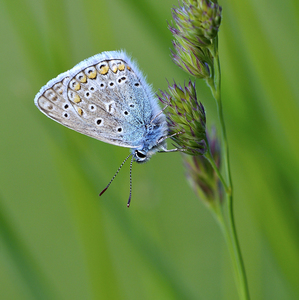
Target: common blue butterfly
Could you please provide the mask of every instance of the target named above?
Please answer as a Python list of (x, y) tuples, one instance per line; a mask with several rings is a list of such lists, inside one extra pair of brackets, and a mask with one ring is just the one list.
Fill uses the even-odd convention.
[[(166, 149), (166, 140), (168, 131), (165, 116), (159, 107), (151, 87), (147, 83), (143, 75), (134, 62), (122, 51), (112, 51), (101, 53), (82, 61), (70, 70), (63, 73), (48, 82), (36, 95), (34, 101), (39, 110), (50, 118), (63, 125), (83, 134), (114, 145), (131, 148), (131, 153), (120, 166), (132, 155), (130, 177), (133, 160), (139, 163), (147, 161), (156, 151), (172, 151)], [(121, 166), (108, 185), (100, 195), (107, 189), (119, 171)], [(131, 196), (131, 184), (128, 205), (129, 207)]]

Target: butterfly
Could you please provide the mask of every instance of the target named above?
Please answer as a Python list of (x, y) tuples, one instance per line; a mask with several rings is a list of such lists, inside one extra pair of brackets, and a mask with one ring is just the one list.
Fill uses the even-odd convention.
[(107, 143), (132, 149), (130, 155), (125, 159), (108, 185), (100, 194), (104, 193), (129, 157), (132, 157), (130, 167), (130, 194), (127, 206), (129, 207), (131, 199), (131, 173), (133, 160), (139, 163), (147, 162), (156, 151), (169, 152), (174, 150), (167, 150), (166, 141), (168, 130), (165, 115), (158, 105), (157, 100), (150, 85), (146, 81), (144, 76), (137, 66), (127, 55), (124, 51), (110, 51), (95, 55), (81, 62), (71, 69), (57, 76), (42, 87), (35, 97), (34, 102), (38, 109), (48, 117), (69, 128), (86, 135)]

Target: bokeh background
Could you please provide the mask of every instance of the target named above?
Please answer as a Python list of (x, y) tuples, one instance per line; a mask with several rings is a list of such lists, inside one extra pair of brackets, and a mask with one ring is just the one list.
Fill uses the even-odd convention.
[[(99, 199), (98, 194), (106, 185), (128, 153), (127, 149), (106, 144), (72, 131), (47, 118), (37, 110), (33, 102), (34, 96), (45, 83), (84, 59), (102, 51), (124, 49), (135, 58), (155, 90), (167, 88), (167, 80), (182, 83), (190, 78), (172, 63), (170, 56), (171, 35), (167, 28), (167, 21), (171, 23), (171, 6), (179, 4), (174, 0), (111, 0), (107, 1), (49, 0), (0, 0), (0, 78), (1, 92), (0, 146), (0, 299), (9, 299), (238, 299), (229, 255), (220, 229), (208, 210), (194, 194), (186, 181), (180, 155), (176, 153), (155, 155), (148, 164), (133, 165), (133, 196), (130, 209), (126, 208), (129, 189), (129, 162), (125, 165), (107, 192)], [(295, 0), (222, 0), (223, 20), (220, 33), (220, 55), (222, 70), (222, 94), (230, 148), (235, 195), (235, 216), (252, 299), (299, 299), (299, 108), (299, 55), (299, 2)], [(217, 124), (216, 106), (205, 83), (197, 80), (198, 96), (205, 106), (209, 125)]]

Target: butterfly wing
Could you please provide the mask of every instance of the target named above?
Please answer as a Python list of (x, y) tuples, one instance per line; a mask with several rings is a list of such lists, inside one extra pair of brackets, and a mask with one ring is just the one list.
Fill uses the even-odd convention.
[(158, 109), (151, 104), (152, 92), (135, 64), (131, 62), (123, 52), (116, 52), (105, 52), (94, 56), (78, 64), (71, 70), (61, 74), (56, 78), (48, 82), (35, 97), (35, 104), (44, 114), (61, 124), (83, 134), (111, 144), (125, 147), (134, 148), (139, 146), (145, 133), (145, 125), (150, 123), (151, 119)]

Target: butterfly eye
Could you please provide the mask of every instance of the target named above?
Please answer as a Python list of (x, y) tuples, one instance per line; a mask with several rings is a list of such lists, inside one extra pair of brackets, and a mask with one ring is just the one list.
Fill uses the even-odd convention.
[(137, 150), (135, 151), (135, 155), (137, 159), (137, 161), (142, 161), (146, 160), (147, 157), (145, 152), (144, 154), (144, 151), (141, 151)]

